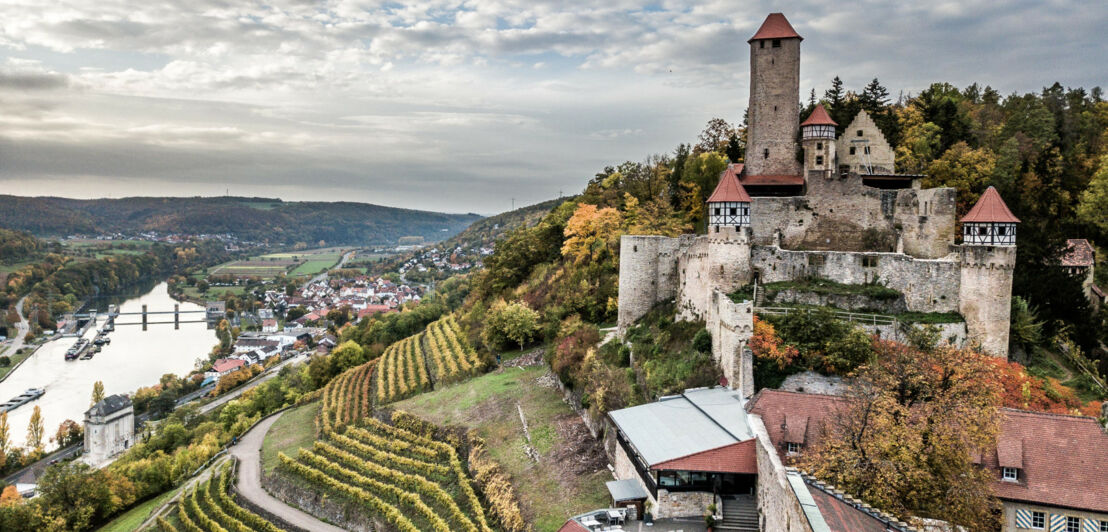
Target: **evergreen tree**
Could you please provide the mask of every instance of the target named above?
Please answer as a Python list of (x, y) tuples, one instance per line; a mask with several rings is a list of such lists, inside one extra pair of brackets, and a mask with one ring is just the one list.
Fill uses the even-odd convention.
[(888, 90), (880, 84), (878, 78), (874, 78), (864, 89), (860, 97), (860, 101), (863, 108), (873, 116), (882, 112), (887, 104), (889, 95)]
[(736, 134), (732, 133), (729, 138), (725, 152), (728, 158), (731, 163), (736, 163), (742, 161), (742, 156), (745, 150)]
[(843, 87), (843, 83), (839, 76), (835, 76), (832, 81), (831, 88), (826, 91), (824, 97), (827, 101), (830, 107), (834, 109), (841, 106), (844, 100), (845, 95), (845, 91)]

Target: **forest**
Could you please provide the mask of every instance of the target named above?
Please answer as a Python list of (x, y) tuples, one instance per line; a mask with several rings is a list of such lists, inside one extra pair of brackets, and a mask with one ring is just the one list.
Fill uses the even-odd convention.
[(403, 236), (421, 236), (428, 240), (436, 241), (459, 232), (481, 216), (474, 214), (445, 214), (349, 202), (285, 202), (278, 199), (229, 197), (158, 198), (152, 197), (83, 200), (53, 197), (25, 197), (0, 195), (0, 227), (25, 231), (41, 236), (94, 235), (120, 233), (132, 235), (144, 232), (167, 234), (231, 234), (243, 240), (281, 244), (324, 242), (328, 245), (361, 245), (394, 244)]

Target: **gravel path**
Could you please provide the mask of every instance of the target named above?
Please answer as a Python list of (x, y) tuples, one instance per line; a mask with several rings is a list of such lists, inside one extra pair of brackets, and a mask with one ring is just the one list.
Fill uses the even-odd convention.
[(291, 525), (307, 530), (329, 532), (341, 532), (345, 530), (324, 522), (296, 508), (292, 507), (270, 495), (261, 486), (261, 470), (260, 451), (265, 435), (276, 420), (280, 418), (281, 413), (265, 419), (243, 436), (236, 445), (230, 448), (230, 453), (239, 459), (237, 486), (239, 495), (270, 512)]

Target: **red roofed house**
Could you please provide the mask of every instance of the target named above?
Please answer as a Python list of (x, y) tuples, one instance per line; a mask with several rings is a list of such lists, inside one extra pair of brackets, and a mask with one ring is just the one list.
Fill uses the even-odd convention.
[(213, 364), (213, 371), (217, 372), (221, 376), (222, 376), (245, 366), (245, 361), (240, 359), (228, 359), (224, 358), (222, 359), (217, 359)]
[(739, 181), (734, 172), (725, 171), (715, 189), (707, 201), (709, 233), (719, 233), (722, 227), (725, 231), (732, 230), (737, 232), (750, 227), (750, 206), (751, 198)]
[[(978, 462), (996, 473), (995, 491), (1003, 506), (1004, 530), (1013, 532), (1026, 530), (1096, 532), (1108, 529), (1108, 434), (1095, 418), (1025, 411), (1003, 408), (996, 450), (985, 454)], [(847, 403), (842, 397), (763, 389), (747, 403), (747, 410), (762, 419), (770, 438), (782, 459), (787, 460), (818, 443), (821, 431), (828, 428), (835, 412)]]
[(1069, 274), (1082, 279), (1082, 286), (1090, 302), (1097, 308), (1105, 302), (1105, 295), (1102, 289), (1094, 283), (1095, 249), (1087, 239), (1068, 239), (1065, 253), (1060, 261), (1062, 267), (1066, 269)]

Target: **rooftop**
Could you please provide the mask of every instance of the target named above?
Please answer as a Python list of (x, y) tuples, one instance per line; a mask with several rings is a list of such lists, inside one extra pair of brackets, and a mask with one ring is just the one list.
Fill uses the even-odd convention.
[(783, 13), (771, 13), (766, 18), (758, 30), (747, 42), (752, 42), (756, 40), (773, 39), (780, 39), (795, 38), (801, 40), (803, 39), (793, 28)]
[(86, 416), (106, 416), (132, 406), (130, 398), (124, 395), (116, 394), (107, 397), (98, 402), (94, 405), (86, 412)]
[(829, 115), (823, 104), (817, 104), (815, 108), (806, 120), (800, 124), (801, 126), (820, 125), (838, 125)]
[(908, 532), (915, 529), (893, 517), (873, 508), (852, 497), (801, 472), (789, 469), (787, 479), (803, 510), (813, 532)]
[(725, 171), (721, 176), (719, 182), (711, 195), (707, 201), (708, 203), (719, 202), (751, 202), (751, 198), (742, 186), (734, 172)]
[(703, 388), (687, 390), (680, 395), (664, 397), (655, 402), (610, 412), (609, 416), (649, 466), (684, 458), (752, 439), (753, 433), (749, 426), (741, 397), (737, 392), (724, 388)]
[(966, 215), (962, 218), (961, 222), (980, 223), (1020, 223), (1020, 220), (1014, 216), (996, 190), (994, 186), (990, 186)]
[(1066, 242), (1067, 247), (1064, 255), (1060, 261), (1063, 266), (1077, 267), (1086, 267), (1093, 266), (1095, 258), (1095, 252), (1093, 246), (1085, 239), (1068, 239)]

